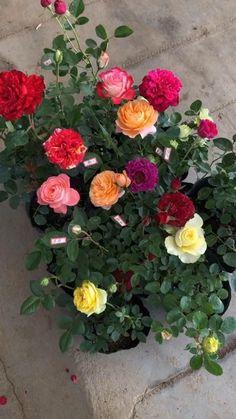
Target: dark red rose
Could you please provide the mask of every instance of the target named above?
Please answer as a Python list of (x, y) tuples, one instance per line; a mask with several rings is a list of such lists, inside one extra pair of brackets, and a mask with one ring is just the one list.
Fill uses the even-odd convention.
[(29, 114), (34, 112), (37, 106), (41, 103), (45, 86), (42, 77), (35, 75), (29, 76), (29, 77), (22, 72), (17, 70), (11, 70), (13, 71), (1, 72), (0, 75), (0, 115), (4, 117), (7, 120), (13, 121), (21, 117), (25, 114)]
[(117, 282), (123, 285), (127, 291), (129, 291), (133, 288), (132, 287), (131, 279), (134, 273), (133, 271), (129, 271), (125, 273), (119, 270), (116, 270), (113, 274)]
[(176, 191), (180, 189), (182, 185), (181, 180), (181, 179), (177, 177), (172, 180), (170, 185), (172, 190)]
[(2, 406), (7, 404), (7, 397), (5, 396), (0, 396), (0, 405), (2, 405)]
[(158, 224), (166, 224), (175, 226), (180, 227), (184, 226), (189, 219), (192, 218), (195, 212), (195, 208), (193, 202), (187, 196), (180, 192), (171, 192), (163, 195), (160, 199), (157, 206), (160, 211), (155, 217)]
[(211, 139), (215, 138), (218, 134), (218, 131), (217, 126), (213, 121), (206, 119), (201, 120), (201, 121), (197, 131), (198, 135), (202, 138), (206, 138)]

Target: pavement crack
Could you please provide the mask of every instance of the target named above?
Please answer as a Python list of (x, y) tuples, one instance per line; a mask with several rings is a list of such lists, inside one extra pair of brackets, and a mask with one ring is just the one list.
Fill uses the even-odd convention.
[(8, 374), (7, 368), (6, 367), (2, 359), (0, 357), (0, 362), (3, 368), (4, 373), (6, 378), (12, 389), (14, 395), (19, 405), (22, 412), (22, 419), (26, 419), (25, 413), (24, 411), (24, 407), (18, 395), (17, 394), (14, 383), (13, 382), (10, 378)]
[[(179, 371), (178, 373), (168, 377), (164, 381), (158, 382), (151, 387), (147, 387), (141, 395), (137, 396), (128, 419), (135, 419), (137, 410), (137, 406), (145, 400), (155, 394), (159, 393), (163, 390), (174, 385), (186, 377), (197, 372), (188, 367)], [(219, 355), (221, 359), (222, 359), (229, 355), (236, 350), (236, 338), (233, 338), (220, 350)]]

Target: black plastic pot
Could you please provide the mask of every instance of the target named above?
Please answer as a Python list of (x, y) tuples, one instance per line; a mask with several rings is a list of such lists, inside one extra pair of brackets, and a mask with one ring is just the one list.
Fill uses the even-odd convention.
[[(219, 315), (223, 315), (227, 310), (230, 304), (232, 296), (231, 286), (229, 281), (224, 281), (223, 284), (223, 288), (228, 291), (228, 295), (226, 299), (222, 300), (222, 302), (224, 306), (224, 311)], [(220, 267), (223, 272), (225, 270), (222, 266), (220, 258), (212, 250), (208, 249), (207, 249), (206, 253), (206, 257), (208, 261), (210, 264), (217, 263)]]
[[(195, 204), (197, 210), (203, 210), (201, 211), (207, 213), (207, 209), (205, 209), (204, 203), (205, 202), (201, 200), (197, 201), (197, 197), (200, 190), (205, 187), (209, 187), (213, 188), (213, 186), (209, 184), (209, 181), (210, 177), (206, 177), (199, 180), (194, 184), (190, 190), (185, 193), (192, 199)], [(223, 270), (230, 273), (234, 272), (235, 268), (231, 267), (225, 263), (222, 256), (217, 254), (218, 262), (221, 266)], [(206, 221), (206, 224), (210, 224), (211, 225), (213, 230), (217, 231), (217, 230), (220, 226), (216, 221), (216, 220), (213, 216)], [(216, 254), (216, 248), (213, 246), (211, 249), (215, 251)]]

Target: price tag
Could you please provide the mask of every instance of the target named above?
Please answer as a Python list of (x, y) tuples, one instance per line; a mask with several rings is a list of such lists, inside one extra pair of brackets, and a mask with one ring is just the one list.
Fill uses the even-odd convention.
[(163, 158), (165, 161), (169, 161), (172, 149), (169, 147), (165, 147), (164, 151)]
[(85, 167), (90, 167), (98, 164), (97, 158), (92, 158), (90, 159), (83, 162), (83, 163)]
[(158, 146), (155, 151), (158, 156), (162, 157), (163, 153), (163, 152)]
[(112, 219), (118, 224), (122, 227), (125, 227), (127, 224), (123, 218), (119, 215), (115, 215), (117, 216), (113, 216)]
[(66, 244), (67, 240), (67, 237), (54, 237), (56, 238), (52, 238), (51, 237), (50, 242), (52, 246), (55, 245), (62, 244)]

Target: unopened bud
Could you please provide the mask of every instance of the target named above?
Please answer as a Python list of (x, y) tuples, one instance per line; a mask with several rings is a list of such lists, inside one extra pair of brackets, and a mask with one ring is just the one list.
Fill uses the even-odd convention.
[(117, 290), (117, 286), (118, 285), (115, 284), (111, 285), (109, 289), (110, 293), (115, 293)]
[(183, 124), (179, 126), (180, 132), (179, 137), (182, 141), (185, 140), (187, 141), (188, 137), (192, 132), (192, 130), (187, 124)]
[(72, 233), (76, 235), (79, 235), (82, 231), (82, 229), (80, 225), (74, 225), (71, 229)]
[(41, 0), (41, 6), (45, 8), (50, 6), (52, 4), (53, 0)]
[(57, 64), (61, 64), (63, 60), (63, 55), (62, 50), (61, 52), (58, 48), (55, 53), (55, 60)]
[(55, 12), (56, 14), (63, 15), (67, 12), (67, 7), (66, 3), (62, 0), (56, 0), (54, 4)]
[(170, 140), (170, 144), (173, 148), (177, 149), (178, 145), (179, 145), (177, 141), (175, 140)]
[(50, 281), (49, 280), (48, 278), (44, 278), (40, 281), (40, 285), (43, 287), (47, 287), (48, 286)]
[(99, 68), (103, 69), (103, 68), (107, 67), (107, 66), (109, 62), (109, 58), (110, 60), (108, 53), (104, 51), (103, 50), (100, 56), (98, 61), (99, 67)]
[(165, 340), (170, 340), (172, 337), (172, 333), (168, 332), (170, 331), (164, 330), (161, 332), (161, 335), (164, 341)]

